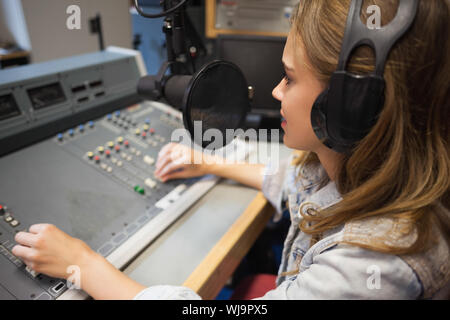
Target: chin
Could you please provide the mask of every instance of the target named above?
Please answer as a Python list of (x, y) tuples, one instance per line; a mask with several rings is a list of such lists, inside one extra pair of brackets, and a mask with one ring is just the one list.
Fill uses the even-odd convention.
[(287, 134), (284, 134), (283, 139), (283, 144), (287, 147), (291, 149), (296, 149), (294, 145), (295, 144), (293, 144), (290, 142), (288, 136), (287, 138)]
[(290, 139), (285, 136), (287, 135), (284, 135), (283, 139), (283, 143), (287, 148), (300, 151), (304, 151), (307, 152), (312, 151), (312, 148), (305, 145), (306, 144), (296, 143), (288, 140)]

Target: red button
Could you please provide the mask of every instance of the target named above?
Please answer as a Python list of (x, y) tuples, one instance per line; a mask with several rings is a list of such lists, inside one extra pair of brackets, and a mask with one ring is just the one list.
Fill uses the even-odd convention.
[(115, 149), (117, 152), (120, 151), (120, 146), (116, 145), (115, 148)]
[(142, 135), (143, 138), (145, 138), (147, 134), (145, 133), (147, 132), (143, 132)]
[(106, 155), (108, 158), (111, 154), (110, 150), (106, 150), (105, 155), (106, 153)]
[(129, 146), (129, 142), (127, 139), (124, 143), (124, 144), (127, 148)]
[(100, 157), (99, 156), (95, 156), (94, 158), (95, 162), (98, 162), (96, 163), (100, 162)]
[(155, 133), (155, 129), (151, 128), (150, 131), (151, 134), (154, 134)]

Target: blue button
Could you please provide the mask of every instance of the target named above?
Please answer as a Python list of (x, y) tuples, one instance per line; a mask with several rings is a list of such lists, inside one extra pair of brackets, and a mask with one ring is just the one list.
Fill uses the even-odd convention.
[(93, 121), (89, 121), (88, 124), (89, 127), (92, 128), (94, 127), (94, 122)]
[(82, 132), (84, 131), (84, 125), (80, 125), (79, 127), (79, 131)]
[(71, 128), (68, 132), (70, 136), (73, 136), (74, 134), (74, 130), (72, 129)]
[(57, 139), (59, 140), (63, 140), (63, 135), (64, 134), (60, 133), (57, 135)]
[(110, 114), (107, 115), (107, 120), (111, 120), (112, 119), (112, 115)]
[(116, 117), (119, 117), (121, 113), (120, 111), (116, 111), (115, 114)]
[(150, 119), (147, 118), (145, 121), (146, 124), (150, 124)]

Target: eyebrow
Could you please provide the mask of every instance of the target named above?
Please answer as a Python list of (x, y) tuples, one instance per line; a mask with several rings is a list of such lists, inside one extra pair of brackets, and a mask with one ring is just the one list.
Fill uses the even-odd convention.
[(283, 61), (282, 60), (282, 64), (284, 67), (286, 69), (293, 72), (295, 71), (294, 68), (287, 66), (285, 62)]

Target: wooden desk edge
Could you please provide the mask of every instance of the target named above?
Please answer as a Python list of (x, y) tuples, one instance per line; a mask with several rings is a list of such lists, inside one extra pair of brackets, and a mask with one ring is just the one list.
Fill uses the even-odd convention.
[(190, 288), (196, 292), (204, 299), (214, 299), (245, 256), (264, 228), (274, 212), (273, 208), (260, 191), (244, 212), (230, 228), (227, 232), (212, 249), (206, 257), (191, 274), (188, 279), (184, 282), (183, 286)]
[(16, 51), (18, 52), (9, 53), (5, 55), (1, 55), (0, 53), (0, 60), (3, 61), (9, 60), (12, 59), (28, 57), (30, 54), (30, 52), (26, 51)]

